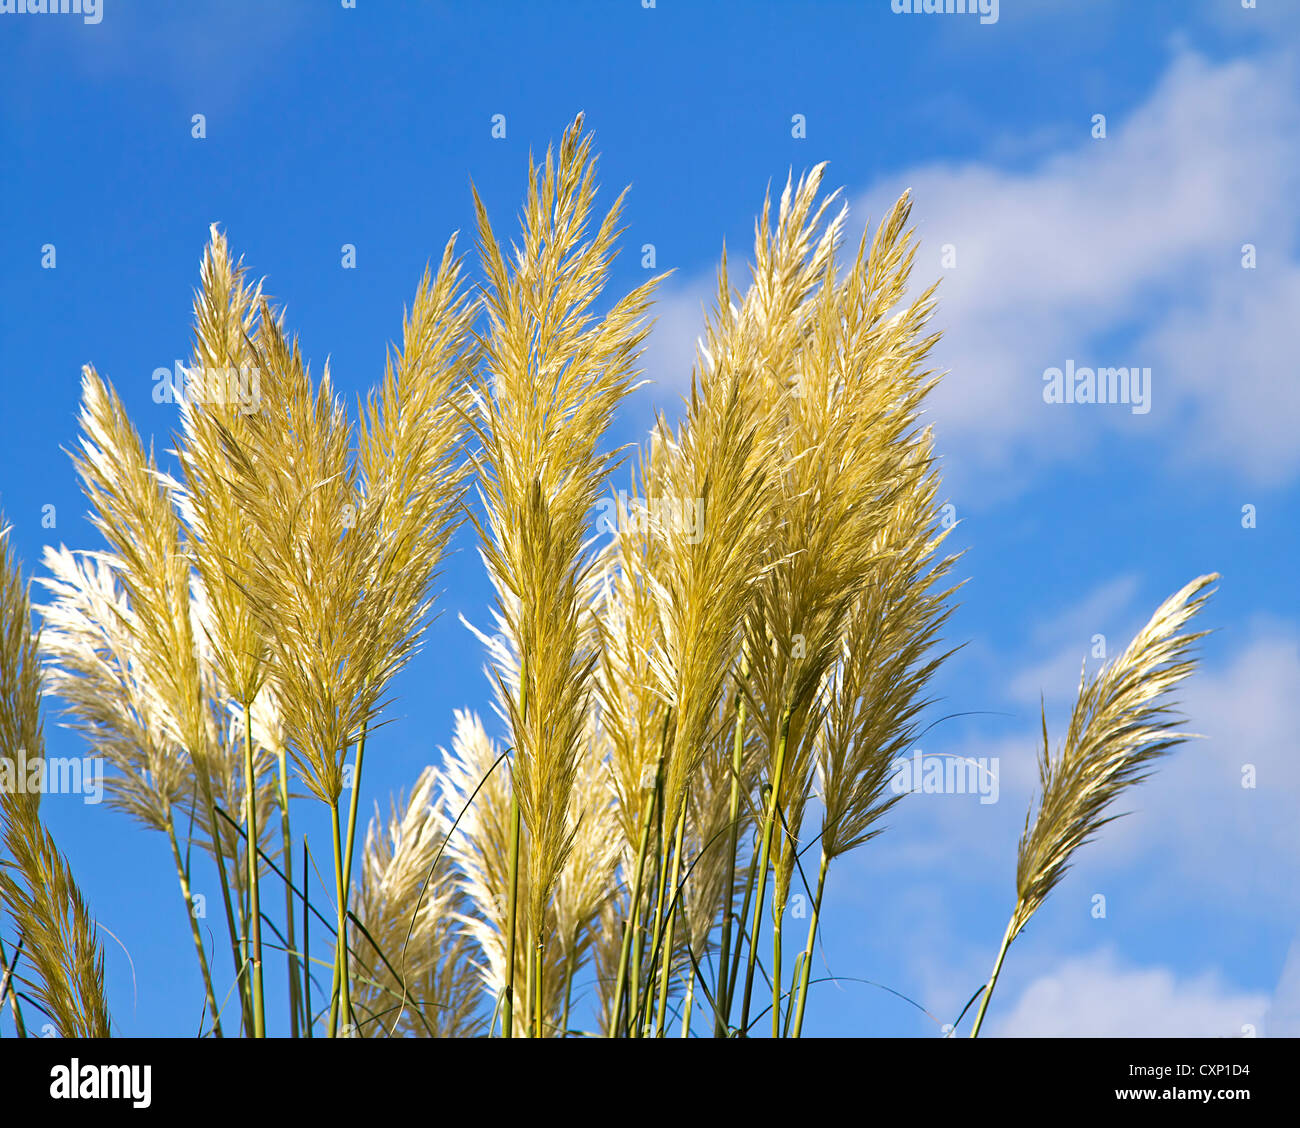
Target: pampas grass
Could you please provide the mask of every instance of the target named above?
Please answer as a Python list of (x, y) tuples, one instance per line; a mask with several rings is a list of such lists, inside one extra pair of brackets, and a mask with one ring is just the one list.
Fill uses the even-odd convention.
[(476, 1006), (476, 979), (469, 938), (458, 924), (464, 904), (447, 864), (439, 864), (447, 839), (447, 826), (438, 795), (439, 774), (429, 767), (419, 777), (408, 799), (396, 798), (386, 821), (377, 808), (365, 839), (356, 912), (363, 934), (356, 946), (352, 969), (354, 1005), (361, 1020), (358, 1031), (371, 1036), (402, 1034), (448, 1037), (476, 1035), (484, 1024)]
[[(595, 151), (580, 116), (529, 173), (518, 241), (504, 245), (476, 192), (477, 277), (470, 277), (451, 237), (419, 282), (380, 380), (353, 408), (337, 394), (327, 366), (314, 376), (277, 305), (213, 226), (195, 291), (192, 391), (182, 397), (171, 474), (146, 449), (109, 382), (86, 368), (75, 462), (103, 549), (47, 548), (40, 642), (6, 544), (0, 548), (0, 756), (39, 753), (41, 680), (106, 769), (109, 806), (167, 837), (203, 983), (203, 1035), (533, 1037), (802, 1034), (830, 866), (878, 837), (901, 797), (889, 787), (894, 764), (917, 739), (954, 595), (934, 437), (923, 422), (935, 287), (911, 290), (916, 247), (906, 194), (852, 245), (820, 164), (762, 203), (747, 282), (737, 287), (724, 253), (680, 420), (661, 415), (632, 457), (608, 444), (609, 424), (635, 383), (658, 278), (608, 299), (624, 195), (598, 214)], [(1019, 848), (1016, 904), (973, 1027), (977, 1034), (1008, 948), (1121, 795), (1185, 737), (1172, 728), (1167, 696), (1192, 668), (1190, 623), (1214, 577), (1203, 577), (1169, 599), (1114, 665), (1083, 685), (1061, 751), (1050, 753), (1044, 720), (1040, 791)], [(362, 829), (358, 795), (367, 758), (382, 754), (390, 684), (420, 647), (445, 553), (462, 521), (472, 527), (494, 596), (484, 643), (495, 716), (456, 710), (446, 750)], [(0, 954), (0, 1003), (32, 999), (66, 1033), (107, 1034), (102, 956), (92, 915), (40, 818), (35, 796), (5, 793), (0, 891), (16, 928)], [(219, 877), (234, 995), (191, 910), (195, 844)], [(329, 819), (333, 868), (322, 876), (294, 817), (308, 799)], [(782, 923), (796, 890), (812, 902), (803, 946), (790, 961)]]
[[(528, 200), (522, 222), (522, 239), (509, 266), (476, 192), (482, 265), (488, 282), (483, 301), (489, 329), (482, 341), (483, 365), (475, 387), (473, 428), (481, 449), (474, 457), (487, 520), (480, 526), (485, 562), (502, 599), (499, 607), (522, 656), (518, 697), (506, 700), (514, 752), (512, 793), (530, 837), (532, 874), (526, 906), (536, 976), (535, 999), (544, 998), (546, 936), (540, 926), (574, 837), (568, 812), (579, 763), (596, 656), (582, 628), (583, 545), (590, 516), (614, 459), (597, 446), (614, 410), (631, 385), (635, 354), (648, 329), (642, 320), (657, 279), (635, 289), (599, 319), (590, 312), (607, 278), (622, 201), (621, 195), (587, 239), (595, 193), (594, 164), (580, 118), (565, 132), (558, 155), (548, 152), (540, 170), (530, 160)], [(506, 997), (507, 1019), (513, 1008), (513, 967)], [(534, 1034), (542, 1035), (541, 1011), (534, 1021)]]
[(1170, 727), (1177, 721), (1167, 695), (1193, 671), (1192, 647), (1207, 633), (1182, 630), (1208, 599), (1207, 587), (1220, 577), (1212, 574), (1198, 577), (1164, 602), (1122, 654), (1089, 682), (1083, 674), (1062, 749), (1056, 756), (1051, 753), (1044, 711), (1039, 765), (1040, 793), (1037, 809), (1028, 814), (1017, 857), (1017, 900), (971, 1032), (977, 1036), (1008, 948), (1064, 875), (1075, 852), (1117, 816), (1107, 812), (1123, 791), (1147, 778), (1157, 761), (1193, 735)]
[[(0, 840), (8, 861), (0, 870), (0, 893), (21, 940), (23, 958), (34, 967), (35, 982), (6, 968), (6, 990), (13, 990), (12, 977), (34, 989), (35, 1001), (63, 1037), (108, 1037), (111, 1026), (103, 989), (104, 963), (96, 927), (67, 863), (41, 819), (39, 809), (40, 794), (15, 785), (0, 789)], [(30, 601), (8, 542), (9, 529), (0, 516), (0, 757), (12, 778), (45, 757), (40, 711), (41, 683), (37, 637), (32, 633)]]

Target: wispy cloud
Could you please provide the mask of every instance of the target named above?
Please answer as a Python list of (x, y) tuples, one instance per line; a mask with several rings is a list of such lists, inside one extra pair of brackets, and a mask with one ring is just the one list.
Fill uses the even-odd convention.
[(1265, 1025), (1263, 1033), (1269, 1036), (1300, 1037), (1300, 933), (1291, 944), (1268, 1011), (1264, 1018)]
[(1007, 1016), (991, 1023), (991, 1033), (1001, 1036), (1041, 1037), (1064, 1036), (1089, 1037), (1241, 1037), (1253, 1030), (1257, 1033), (1270, 999), (1262, 993), (1239, 991), (1224, 983), (1216, 971), (1183, 978), (1167, 967), (1134, 967), (1123, 962), (1110, 948), (1064, 962), (1059, 969), (1036, 978), (1026, 987)]
[(1142, 788), (1130, 809), (1140, 806), (1140, 814), (1112, 825), (1097, 844), (1095, 863), (1109, 868), (1132, 867), (1138, 857), (1151, 860), (1159, 871), (1151, 885), (1162, 897), (1224, 905), (1274, 921), (1290, 921), (1300, 906), (1300, 892), (1292, 878), (1300, 864), (1300, 831), (1294, 815), (1300, 804), (1300, 763), (1296, 756), (1296, 734), (1300, 729), (1300, 704), (1295, 691), (1300, 682), (1300, 656), (1295, 625), (1262, 622), (1253, 628), (1242, 646), (1227, 663), (1198, 672), (1188, 683), (1182, 709), (1190, 730), (1206, 734), (1206, 739), (1191, 742), (1160, 769), (1159, 778)]
[(652, 404), (674, 419), (678, 412), (679, 397), (688, 391), (698, 343), (704, 332), (706, 311), (711, 311), (717, 291), (716, 277), (711, 270), (679, 280), (675, 278), (661, 289), (656, 299), (654, 311), (655, 321), (642, 357), (642, 367), (650, 385), (636, 396), (642, 406)]
[[(1120, 427), (1139, 441), (1159, 440), (1180, 462), (1189, 452), (1258, 482), (1288, 481), (1300, 470), (1300, 450), (1294, 443), (1300, 397), (1293, 380), (1278, 379), (1279, 366), (1294, 350), (1292, 318), (1300, 271), (1293, 257), (1298, 222), (1294, 204), (1300, 179), (1300, 105), (1293, 63), (1284, 55), (1215, 65), (1186, 51), (1176, 57), (1147, 100), (1128, 115), (1109, 119), (1107, 140), (1092, 140), (1087, 119), (1079, 120), (1079, 140), (1026, 172), (1007, 172), (986, 163), (928, 165), (907, 170), (864, 193), (858, 212), (879, 216), (903, 187), (912, 186), (923, 247), (917, 270), (922, 277), (942, 275), (939, 321), (946, 334), (935, 359), (951, 372), (930, 403), (950, 466), (959, 477), (1002, 471), (1002, 486), (1026, 483), (1034, 469), (1080, 454), (1108, 427)], [(1124, 408), (1045, 405), (1042, 372), (1071, 360), (1086, 366), (1144, 366), (1153, 369), (1152, 411), (1140, 416)], [(1243, 243), (1256, 244), (1260, 266), (1252, 272), (1240, 266)], [(957, 267), (941, 270), (941, 250), (951, 244)], [(982, 476), (973, 500), (996, 500)]]
[[(1119, 634), (1120, 616), (1128, 623), (1138, 587), (1136, 575), (1126, 575), (1101, 584), (1084, 599), (1054, 617), (1042, 621), (1034, 627), (1029, 642), (1030, 650), (1047, 654), (1041, 659), (1013, 674), (1007, 686), (1010, 697), (1019, 702), (1038, 704), (1041, 698), (1050, 703), (1071, 702), (1077, 690), (1081, 667), (1086, 662), (1090, 671), (1098, 668), (1105, 659), (1113, 658), (1133, 632)], [(1142, 624), (1133, 622), (1134, 630)]]

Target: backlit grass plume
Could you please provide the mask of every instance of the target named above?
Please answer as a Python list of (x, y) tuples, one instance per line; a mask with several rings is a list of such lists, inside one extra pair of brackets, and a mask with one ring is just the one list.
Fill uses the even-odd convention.
[[(922, 365), (937, 336), (924, 331), (933, 308), (932, 287), (894, 317), (888, 316), (905, 292), (914, 253), (907, 197), (901, 198), (869, 244), (864, 232), (856, 256), (842, 276), (829, 257), (813, 256), (799, 285), (809, 291), (794, 320), (802, 330), (764, 372), (764, 389), (781, 453), (770, 515), (769, 565), (756, 587), (748, 618), (748, 687), (766, 754), (767, 778), (772, 788), (764, 818), (762, 851), (773, 863), (772, 1027), (781, 1030), (782, 923), (799, 848), (799, 834), (811, 793), (827, 681), (839, 659), (849, 608), (883, 580), (882, 556), (897, 516), (896, 497), (911, 484), (907, 473), (921, 401), (932, 383)], [(793, 272), (777, 270), (789, 208), (784, 200), (775, 238), (759, 240), (756, 279)], [(742, 1015), (746, 1026), (755, 964), (751, 950)], [(765, 888), (765, 861), (760, 857), (757, 906)], [(822, 239), (834, 248), (840, 235), (837, 222)], [(808, 186), (819, 186), (820, 168)], [(760, 304), (759, 318), (771, 318)]]
[[(481, 953), (479, 970), (482, 986), (495, 1011), (510, 979), (510, 860), (512, 848), (511, 788), (502, 753), (487, 733), (479, 717), (469, 711), (456, 710), (450, 750), (443, 753), (445, 767), (439, 778), (439, 798), (447, 824), (459, 819), (458, 832), (448, 837), (447, 854), (455, 868), (457, 884), (463, 899), (462, 921)], [(520, 983), (526, 978), (525, 946), (520, 939), (520, 925), (526, 934), (526, 918), (516, 917), (513, 951)], [(527, 838), (521, 833), (522, 844), (515, 857), (520, 887), (526, 889), (529, 877)], [(511, 1016), (521, 1034), (528, 1020), (525, 1008)]]
[[(267, 674), (278, 702), (290, 753), (310, 791), (330, 808), (334, 832), (338, 950), (331, 1031), (348, 1012), (347, 908), (357, 816), (356, 800), (369, 725), (378, 717), (387, 683), (412, 655), (424, 628), (434, 579), (450, 532), (464, 472), (452, 457), (460, 432), (463, 356), (469, 324), (450, 243), (434, 280), (426, 273), (405, 324), (403, 346), (367, 411), (358, 437), (334, 391), (327, 367), (318, 384), (263, 297), (251, 351), (260, 377), (260, 409), (220, 429), (220, 446), (193, 446), (189, 455), (229, 486), (233, 502), (248, 520), (246, 553), (224, 555), (220, 567), (251, 608), (267, 647)], [(344, 835), (340, 805), (345, 761), (355, 749), (354, 780)]]
[(132, 610), (137, 658), (143, 674), (157, 696), (173, 738), (194, 759), (201, 762), (213, 740), (213, 719), (207, 704), (190, 603), (191, 576), (183, 528), (173, 498), (151, 454), (147, 454), (117, 394), (92, 367), (83, 369), (80, 452), (73, 458), (85, 492), (92, 505), (92, 523), (107, 542), (119, 565), (115, 568)]
[(1217, 573), (1199, 577), (1167, 599), (1119, 657), (1089, 682), (1081, 675), (1080, 688), (1060, 754), (1052, 756), (1043, 712), (1043, 744), (1039, 759), (1040, 793), (1036, 812), (1030, 809), (1017, 858), (1017, 901), (971, 1032), (977, 1036), (1007, 950), (1065, 873), (1074, 852), (1117, 816), (1107, 812), (1122, 791), (1148, 777), (1157, 760), (1193, 735), (1175, 730), (1175, 711), (1167, 695), (1194, 670), (1193, 646), (1209, 632), (1184, 632), (1184, 628), (1205, 603)]
[[(557, 881), (557, 894), (539, 921), (528, 914), (535, 874), (533, 845), (527, 826), (521, 826), (517, 844), (513, 838), (515, 809), (510, 776), (502, 759), (502, 750), (490, 739), (477, 715), (457, 710), (452, 745), (441, 784), (443, 818), (449, 823), (460, 817), (459, 832), (449, 838), (447, 852), (457, 871), (457, 881), (464, 898), (462, 920), (478, 951), (477, 969), (493, 1023), (512, 1024), (511, 1036), (556, 1036), (562, 1029), (566, 985), (572, 981), (565, 971), (582, 957), (560, 927), (558, 888), (563, 885), (563, 870)], [(540, 985), (537, 966), (539, 953), (529, 943), (539, 932), (554, 939), (542, 949)], [(506, 1010), (503, 1002), (512, 983), (512, 971), (522, 1005)], [(574, 922), (583, 932), (580, 943), (590, 943), (587, 919)], [(566, 866), (582, 853), (570, 850)], [(521, 908), (512, 914), (512, 904)], [(541, 1033), (537, 1034), (539, 1012)]]
[(356, 913), (365, 931), (355, 942), (352, 995), (362, 1035), (379, 1037), (391, 1033), (447, 1037), (476, 1035), (484, 1025), (477, 1003), (478, 988), (473, 961), (467, 957), (470, 941), (461, 922), (461, 897), (453, 881), (450, 860), (444, 852), (447, 826), (439, 803), (437, 772), (427, 767), (405, 801), (399, 795), (385, 822), (377, 809), (366, 835)]
[[(508, 262), (476, 193), (482, 266), (487, 279), (484, 304), (488, 327), (482, 338), (482, 370), (475, 389), (473, 427), (481, 449), (475, 455), (486, 521), (482, 528), (484, 559), (502, 599), (499, 607), (522, 657), (518, 697), (507, 701), (513, 752), (513, 795), (531, 840), (528, 919), (541, 921), (572, 842), (569, 810), (585, 732), (585, 713), (597, 656), (580, 621), (585, 607), (579, 591), (588, 565), (583, 550), (593, 509), (615, 458), (599, 447), (615, 408), (631, 386), (637, 350), (648, 328), (642, 320), (657, 278), (630, 292), (600, 318), (592, 310), (608, 275), (623, 196), (589, 234), (596, 184), (590, 137), (583, 138), (581, 117), (565, 133), (557, 155), (549, 151), (540, 169), (530, 161), (528, 197), (522, 221), (522, 239)], [(545, 974), (546, 936), (529, 936), (539, 981)], [(508, 983), (505, 1014), (513, 1009), (513, 983)]]
[(159, 694), (148, 680), (139, 645), (139, 628), (112, 556), (73, 553), (62, 546), (46, 549), (43, 562), (50, 575), (37, 580), (51, 592), (51, 603), (37, 608), (45, 620), (40, 642), (47, 659), (46, 688), (64, 701), (77, 719), (76, 725), (109, 768), (105, 781), (109, 804), (128, 812), (145, 826), (166, 832), (170, 827), (174, 808), (184, 801), (192, 771), (183, 748), (169, 730)]
[[(90, 723), (117, 734), (117, 749), (108, 748), (110, 765), (122, 762), (123, 742), (140, 737), (147, 763), (160, 769), (145, 776), (161, 825), (170, 828), (178, 778), (172, 760), (178, 755), (192, 774), (185, 781), (192, 816), (204, 830), (219, 873), (243, 1019), (251, 1026), (254, 1017), (248, 954), (241, 954), (236, 919), (245, 884), (238, 827), (241, 794), (257, 792), (246, 776), (234, 790), (223, 740), (227, 712), (217, 684), (213, 646), (202, 624), (204, 601), (198, 598), (189, 556), (189, 539), (178, 508), (176, 484), (159, 472), (152, 453), (147, 454), (117, 394), (92, 367), (83, 369), (80, 451), (73, 460), (92, 509), (92, 521), (109, 546), (99, 558), (101, 597), (87, 596), (93, 577), (62, 562), (51, 654), (59, 668), (55, 683), (65, 686), (75, 677), (89, 690), (70, 694), (73, 711)], [(134, 702), (93, 690), (101, 659), (119, 663), (118, 680), (136, 695)], [(188, 879), (176, 845), (172, 853), (188, 907)], [(208, 1004), (219, 1030), (213, 989), (208, 991)], [(135, 720), (148, 717), (151, 728), (139, 733)], [(120, 585), (120, 597), (107, 595), (109, 581)], [(201, 948), (193, 921), (196, 948)]]
[(45, 765), (40, 706), (42, 690), (37, 637), (32, 633), (30, 601), (8, 541), (9, 530), (0, 516), (0, 843), (6, 856), (0, 866), (0, 895), (23, 943), (23, 958), (34, 967), (35, 982), (9, 968), (18, 984), (27, 985), (62, 1037), (109, 1037), (110, 1023), (104, 991), (104, 962), (96, 928), (67, 862), (40, 818), (40, 791), (27, 785)]
[[(146, 827), (167, 835), (207, 994), (208, 1015), (218, 1036), (222, 1030), (207, 957), (192, 908), (190, 867), (178, 842), (178, 831), (201, 846), (225, 874), (226, 858), (234, 862), (233, 883), (237, 900), (242, 894), (247, 862), (246, 839), (229, 820), (246, 811), (242, 716), (229, 715), (213, 664), (201, 586), (194, 581), (189, 605), (202, 685), (213, 719), (206, 753), (196, 763), (178, 741), (163, 697), (148, 681), (140, 651), (139, 625), (120, 580), (125, 564), (112, 553), (82, 554), (47, 547), (44, 562), (52, 576), (38, 580), (51, 591), (51, 603), (38, 608), (46, 622), (39, 641), (46, 660), (47, 691), (64, 700), (74, 724), (106, 766), (105, 787), (110, 805), (126, 811)], [(266, 776), (268, 745), (264, 733), (256, 734), (256, 808), (263, 847), (274, 793)], [(269, 701), (260, 705), (262, 728), (269, 728)], [(199, 796), (211, 797), (212, 807)]]

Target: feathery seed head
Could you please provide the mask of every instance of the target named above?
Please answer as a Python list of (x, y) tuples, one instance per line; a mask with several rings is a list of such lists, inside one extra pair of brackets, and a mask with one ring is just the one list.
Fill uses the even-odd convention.
[(1194, 734), (1175, 731), (1173, 707), (1166, 703), (1167, 695), (1194, 669), (1193, 646), (1209, 632), (1180, 633), (1212, 593), (1206, 590), (1219, 576), (1211, 573), (1195, 579), (1166, 600), (1120, 656), (1090, 682), (1083, 678), (1061, 752), (1052, 756), (1043, 714), (1043, 745), (1039, 763), (1041, 792), (1036, 812), (1030, 811), (1021, 841), (1017, 866), (1017, 903), (1009, 937), (1017, 935), (1067, 871), (1073, 853), (1116, 816), (1105, 813), (1124, 788), (1143, 781), (1160, 758)]

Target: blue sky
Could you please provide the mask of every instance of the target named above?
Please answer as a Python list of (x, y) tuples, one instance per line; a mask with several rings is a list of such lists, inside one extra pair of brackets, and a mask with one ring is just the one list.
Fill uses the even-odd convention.
[[(1204, 665), (1182, 695), (1190, 729), (1204, 734), (1125, 801), (1132, 813), (1087, 850), (1011, 952), (985, 1029), (992, 1033), (1300, 1033), (1300, 895), (1296, 515), (1300, 508), (1300, 398), (1294, 341), (1300, 308), (1300, 10), (1286, 0), (1089, 0), (1003, 0), (995, 24), (971, 16), (894, 14), (889, 1), (489, 4), (105, 0), (99, 24), (71, 15), (0, 14), (0, 501), (29, 569), (46, 545), (95, 546), (65, 449), (74, 443), (80, 365), (94, 362), (160, 451), (169, 446), (176, 408), (152, 402), (153, 372), (189, 355), (190, 301), (209, 224), (216, 221), (286, 310), (316, 371), (327, 355), (339, 390), (352, 399), (375, 382), (421, 271), (455, 229), (472, 233), (471, 180), (502, 231), (522, 202), (529, 149), (541, 151), (581, 109), (595, 134), (606, 201), (631, 184), (613, 293), (643, 281), (640, 247), (651, 242), (667, 281), (644, 365), (653, 384), (628, 399), (610, 441), (641, 439), (657, 406), (675, 413), (723, 242), (738, 265), (767, 186), (824, 159), (849, 204), (852, 236), (910, 186), (921, 244), (914, 280), (940, 279), (937, 364), (950, 372), (930, 403), (966, 583), (947, 638), (967, 644), (936, 681), (930, 719), (963, 712), (926, 733), (923, 752), (999, 758), (998, 803), (967, 795), (915, 795), (897, 807), (889, 832), (832, 868), (823, 941), (834, 983), (815, 989), (806, 1027), (816, 1032), (936, 1035), (936, 1022), (865, 979), (905, 994), (946, 1023), (984, 979), (1014, 897), (1015, 844), (1032, 793), (1040, 692), (1057, 735), (1096, 634), (1114, 655), (1164, 597), (1203, 571), (1223, 574), (1205, 617)], [(106, 809), (51, 795), (46, 814), (106, 932), (112, 1014), (122, 1033), (186, 1032), (197, 1024), (201, 992), (165, 842)], [(453, 707), (489, 708), (479, 646), (457, 618), (486, 623), (489, 592), (470, 539), (462, 536), (423, 652), (398, 679), (391, 723), (367, 763), (364, 806), (410, 784), (449, 739)], [(1151, 368), (1151, 409), (1043, 402), (1043, 372), (1067, 364)], [(80, 754), (52, 710), (46, 719), (50, 755)], [(342, 244), (357, 247), (357, 270), (340, 269)], [(206, 138), (191, 137), (192, 115), (206, 115)], [(44, 244), (56, 247), (56, 269), (41, 269)]]

